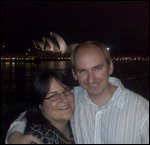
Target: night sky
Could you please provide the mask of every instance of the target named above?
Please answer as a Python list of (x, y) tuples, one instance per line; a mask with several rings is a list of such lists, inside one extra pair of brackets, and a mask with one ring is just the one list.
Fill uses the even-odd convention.
[(1, 40), (5, 43), (7, 47), (5, 49), (13, 51), (23, 51), (29, 48), (33, 48), (32, 40), (42, 40), (42, 36), (49, 36), (49, 32), (53, 31), (61, 35), (65, 40), (68, 44), (77, 42), (81, 42), (87, 40), (96, 40), (101, 41), (105, 43), (110, 46), (111, 50), (114, 54), (127, 55), (143, 55), (147, 56), (149, 50), (148, 46), (149, 24), (149, 6), (148, 1), (144, 1), (139, 1), (87, 1), (81, 1), (77, 2), (73, 1), (69, 2), (65, 1), (61, 2), (57, 1), (44, 1), (46, 2), (40, 1), (39, 2), (33, 1), (1, 1)]

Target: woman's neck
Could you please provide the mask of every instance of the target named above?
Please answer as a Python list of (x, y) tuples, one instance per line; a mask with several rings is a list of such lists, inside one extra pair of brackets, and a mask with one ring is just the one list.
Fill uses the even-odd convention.
[(56, 122), (54, 123), (50, 122), (65, 136), (68, 140), (70, 136), (70, 134), (68, 124), (68, 120), (66, 123), (66, 121), (64, 122)]

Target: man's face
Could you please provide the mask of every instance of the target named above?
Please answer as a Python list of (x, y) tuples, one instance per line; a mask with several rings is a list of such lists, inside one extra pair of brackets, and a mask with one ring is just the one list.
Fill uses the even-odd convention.
[(75, 70), (73, 73), (75, 79), (78, 80), (78, 81), (80, 85), (81, 86), (86, 89), (90, 97), (98, 97), (100, 96), (107, 91), (108, 85), (108, 79), (110, 74), (112, 74), (113, 70), (113, 66), (112, 64), (109, 66), (104, 55), (102, 51), (94, 46), (92, 46), (88, 48), (80, 48), (82, 49), (78, 51), (75, 57)]

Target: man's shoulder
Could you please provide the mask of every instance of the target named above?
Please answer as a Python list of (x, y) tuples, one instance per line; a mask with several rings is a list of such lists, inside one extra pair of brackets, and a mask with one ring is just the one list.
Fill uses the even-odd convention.
[(73, 87), (74, 93), (78, 93), (84, 91), (84, 89), (83, 88), (79, 86), (75, 86), (74, 89)]
[(85, 91), (82, 87), (78, 86), (75, 86), (73, 90), (74, 92), (75, 97), (82, 95), (86, 92)]

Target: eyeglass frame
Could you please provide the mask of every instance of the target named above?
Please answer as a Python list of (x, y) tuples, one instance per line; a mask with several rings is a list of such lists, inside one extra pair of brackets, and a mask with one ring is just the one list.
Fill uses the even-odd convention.
[[(50, 96), (51, 97), (43, 98), (46, 100), (50, 100), (51, 102), (55, 102), (59, 100), (60, 100), (62, 95), (67, 96), (72, 95), (73, 94), (73, 90), (69, 88), (65, 88), (63, 92), (59, 93), (56, 93)], [(54, 98), (56, 99), (51, 99)], [(66, 95), (66, 93), (67, 93), (67, 94)]]

